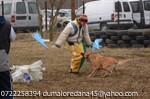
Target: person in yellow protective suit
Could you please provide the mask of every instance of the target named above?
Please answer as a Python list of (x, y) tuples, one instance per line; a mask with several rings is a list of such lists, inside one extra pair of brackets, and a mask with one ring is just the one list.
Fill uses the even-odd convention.
[(83, 57), (84, 53), (84, 51), (82, 41), (85, 40), (87, 45), (90, 46), (92, 46), (92, 42), (89, 35), (87, 23), (88, 21), (88, 19), (86, 15), (81, 15), (78, 17), (76, 17), (76, 19), (67, 24), (65, 28), (62, 32), (57, 39), (55, 43), (55, 46), (59, 48), (67, 41), (69, 45), (69, 47), (71, 51), (72, 56), (70, 70), (71, 70), (70, 73), (76, 73), (78, 74), (79, 72), (81, 61)]

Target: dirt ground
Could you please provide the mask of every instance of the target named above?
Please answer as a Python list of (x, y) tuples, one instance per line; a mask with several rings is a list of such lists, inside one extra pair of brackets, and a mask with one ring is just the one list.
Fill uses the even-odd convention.
[[(120, 92), (128, 92), (126, 91), (134, 92), (138, 92), (139, 97), (107, 97), (107, 99), (149, 99), (150, 95), (150, 49), (146, 48), (131, 48), (126, 49), (126, 48), (122, 49), (118, 48), (117, 49), (103, 48), (97, 51), (103, 55), (112, 56), (118, 59), (125, 59), (129, 58), (132, 60), (126, 64), (117, 67), (117, 71), (112, 73), (113, 74), (109, 76), (104, 78), (100, 77), (100, 73), (99, 73), (93, 78), (89, 78), (87, 77), (88, 75), (92, 70), (89, 64), (87, 63), (86, 62), (81, 70), (79, 75), (75, 75), (71, 74), (68, 72), (69, 68), (70, 58), (69, 52), (65, 49), (64, 48), (58, 49), (52, 49), (51, 47), (52, 43), (47, 43), (50, 49), (46, 49), (40, 46), (32, 37), (30, 33), (22, 34), (24, 33), (19, 33), (15, 42), (12, 43), (10, 54), (10, 63), (14, 65), (23, 65), (30, 64), (38, 60), (42, 60), (43, 62), (43, 66), (46, 67), (46, 71), (44, 73), (44, 79), (38, 82), (32, 82), (28, 84), (24, 83), (14, 83), (14, 90), (19, 91), (37, 91), (46, 92), (44, 91), (52, 92), (56, 92), (60, 91), (67, 92), (74, 92), (79, 91), (83, 92), (100, 91), (111, 92), (109, 91)], [(100, 99), (100, 97), (44, 97), (40, 96), (40, 97), (36, 96), (38, 97), (15, 97), (15, 99)]]

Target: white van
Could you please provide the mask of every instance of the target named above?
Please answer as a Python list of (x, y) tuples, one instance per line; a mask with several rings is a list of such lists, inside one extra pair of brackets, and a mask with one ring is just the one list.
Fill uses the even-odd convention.
[(0, 14), (2, 14), (2, 1), (4, 2), (4, 15), (6, 19), (10, 21), (10, 22), (16, 31), (17, 30), (35, 30), (39, 29), (40, 25), (39, 20), (39, 16), (38, 12), (39, 14), (38, 10), (39, 11), (38, 7), (36, 3), (36, 0), (4, 0), (0, 0)]
[[(99, 0), (97, 1), (93, 1), (86, 3), (85, 4), (85, 14), (87, 15), (89, 20), (88, 25), (89, 25), (89, 29), (93, 30), (97, 29), (104, 30), (108, 29), (123, 28), (129, 28), (133, 25), (132, 16), (132, 12), (131, 7), (128, 0)], [(79, 15), (83, 13), (83, 6), (82, 6), (77, 10), (76, 14)], [(119, 20), (118, 22), (118, 18), (119, 16)]]
[(133, 11), (133, 18), (134, 22), (139, 28), (144, 27), (150, 27), (150, 0), (141, 0), (143, 1), (137, 0), (129, 0), (130, 3)]

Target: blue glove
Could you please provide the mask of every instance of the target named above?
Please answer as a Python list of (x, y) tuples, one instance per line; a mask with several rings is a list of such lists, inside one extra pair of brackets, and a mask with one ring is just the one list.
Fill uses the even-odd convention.
[(101, 42), (102, 44), (102, 39), (95, 39), (95, 41), (93, 43), (92, 47), (92, 51), (96, 51), (94, 50), (98, 49), (102, 48)]

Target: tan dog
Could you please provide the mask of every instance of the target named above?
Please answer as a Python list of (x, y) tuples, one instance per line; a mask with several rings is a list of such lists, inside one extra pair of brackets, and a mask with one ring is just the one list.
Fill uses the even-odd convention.
[[(115, 58), (106, 56), (102, 56), (102, 55), (90, 52), (87, 52), (85, 55), (86, 60), (90, 63), (93, 69), (93, 70), (89, 75), (89, 77), (93, 77), (96, 73), (98, 70), (103, 70), (109, 72), (107, 73), (112, 73), (113, 70), (115, 70), (115, 66), (119, 64), (123, 64), (129, 61), (130, 60), (117, 61)], [(105, 74), (104, 76), (106, 76)]]

